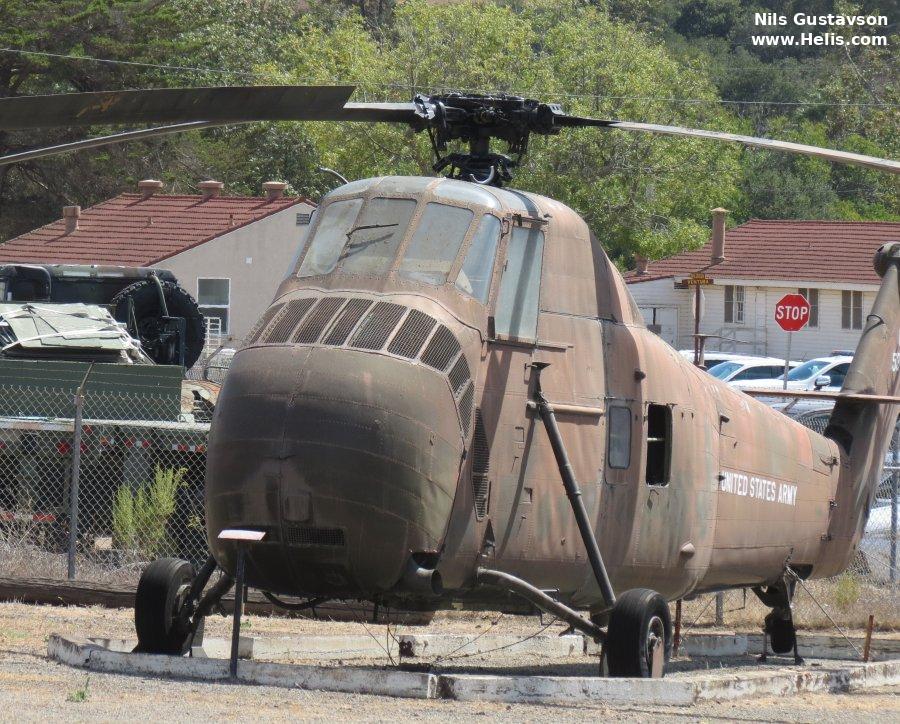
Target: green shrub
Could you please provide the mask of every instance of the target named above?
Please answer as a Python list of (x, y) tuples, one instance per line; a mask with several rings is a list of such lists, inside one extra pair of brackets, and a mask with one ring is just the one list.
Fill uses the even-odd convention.
[(113, 505), (113, 529), (115, 546), (132, 550), (143, 558), (152, 558), (171, 549), (167, 528), (168, 519), (175, 510), (178, 489), (183, 486), (184, 468), (163, 468), (157, 465), (153, 480), (133, 491), (130, 485), (121, 485), (116, 494)]
[(859, 602), (861, 593), (861, 589), (859, 581), (855, 574), (849, 572), (845, 572), (838, 578), (832, 595), (836, 606), (844, 612)]

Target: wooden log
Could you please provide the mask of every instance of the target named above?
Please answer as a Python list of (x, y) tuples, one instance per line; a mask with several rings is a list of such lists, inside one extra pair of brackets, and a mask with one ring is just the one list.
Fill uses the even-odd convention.
[[(100, 606), (108, 608), (133, 608), (136, 586), (37, 578), (0, 578), (0, 601), (17, 601), (31, 604), (48, 605)], [(371, 603), (350, 601), (345, 604), (338, 602), (327, 602), (317, 606), (314, 614), (311, 610), (299, 611), (286, 611), (271, 604), (258, 591), (250, 590), (245, 608), (248, 614), (297, 618), (316, 618), (326, 620), (372, 622), (373, 608)], [(427, 625), (431, 621), (433, 613), (427, 612), (408, 612), (380, 607), (378, 617), (378, 623), (395, 623), (409, 625)], [(227, 612), (233, 603), (233, 597), (229, 594), (223, 598), (223, 605)]]

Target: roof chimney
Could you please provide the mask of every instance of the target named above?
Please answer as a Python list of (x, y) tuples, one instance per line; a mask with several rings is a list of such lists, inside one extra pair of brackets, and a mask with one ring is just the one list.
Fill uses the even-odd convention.
[(137, 185), (142, 194), (143, 199), (147, 199), (153, 196), (157, 192), (161, 190), (164, 186), (162, 181), (151, 179), (146, 179), (139, 181)]
[(648, 268), (649, 260), (643, 255), (635, 254), (636, 271), (636, 275), (640, 276), (648, 274)]
[(224, 186), (223, 182), (212, 180), (207, 180), (199, 183), (198, 187), (201, 191), (204, 200), (205, 200), (219, 196)]
[(712, 224), (712, 236), (711, 259), (711, 264), (717, 264), (725, 261), (725, 220), (728, 210), (720, 207), (712, 210), (713, 217)]
[(283, 182), (273, 181), (267, 181), (262, 184), (262, 188), (266, 195), (268, 201), (273, 201), (283, 197), (287, 184)]
[(79, 223), (78, 221), (81, 215), (81, 207), (76, 205), (63, 207), (63, 216), (65, 223), (65, 233), (69, 234), (75, 231), (79, 228)]

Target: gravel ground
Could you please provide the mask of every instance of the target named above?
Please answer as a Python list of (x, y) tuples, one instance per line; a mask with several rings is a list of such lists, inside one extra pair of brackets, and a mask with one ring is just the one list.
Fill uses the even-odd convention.
[[(730, 721), (801, 722), (895, 722), (900, 720), (900, 686), (845, 695), (814, 694), (781, 699), (772, 698), (692, 707), (611, 707), (599, 703), (567, 707), (410, 700), (265, 687), (90, 673), (58, 664), (46, 659), (46, 637), (51, 633), (132, 637), (131, 611), (113, 611), (99, 608), (39, 607), (5, 602), (0, 609), (0, 720), (138, 720), (152, 716), (154, 721), (247, 720), (377, 720), (439, 719), (443, 721), (462, 721), (477, 717), (520, 721), (527, 720), (581, 721), (605, 716), (639, 722)], [(476, 635), (484, 631), (530, 635), (540, 628), (536, 620), (504, 617), (477, 614), (462, 616), (442, 616), (424, 631)], [(248, 631), (255, 635), (365, 634), (361, 624), (251, 617)], [(208, 636), (228, 636), (228, 620), (215, 618), (208, 623)], [(387, 636), (386, 627), (369, 624), (367, 628), (377, 637)]]

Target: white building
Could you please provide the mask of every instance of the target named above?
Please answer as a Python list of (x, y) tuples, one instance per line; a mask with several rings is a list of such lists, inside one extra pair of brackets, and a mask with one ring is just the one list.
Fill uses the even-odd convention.
[(67, 207), (64, 218), (0, 244), (0, 262), (50, 264), (84, 264), (155, 267), (172, 271), (181, 285), (196, 298), (219, 343), (242, 339), (262, 315), (304, 243), (315, 204), (306, 198), (284, 196), (285, 183), (266, 182), (259, 197), (230, 196), (223, 193), (223, 182), (205, 181), (198, 184), (201, 195), (170, 195), (162, 193), (162, 182), (149, 180), (139, 182), (139, 193), (125, 193), (86, 209)]
[(788, 335), (774, 322), (774, 306), (785, 294), (798, 291), (809, 299), (812, 308), (809, 326), (794, 334), (791, 344), (791, 357), (800, 361), (828, 354), (835, 350), (854, 350), (880, 282), (872, 266), (874, 252), (884, 243), (900, 240), (900, 223), (882, 222), (753, 220), (725, 232), (724, 261), (712, 264), (712, 241), (699, 250), (652, 262), (644, 268), (627, 272), (624, 277), (648, 324), (659, 324), (661, 336), (678, 349), (693, 349), (694, 319), (694, 290), (683, 285), (691, 273), (701, 272), (714, 281), (712, 285), (702, 287), (700, 334), (711, 335), (705, 349), (782, 357), (786, 354)]

